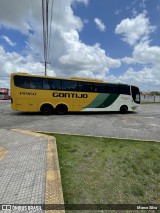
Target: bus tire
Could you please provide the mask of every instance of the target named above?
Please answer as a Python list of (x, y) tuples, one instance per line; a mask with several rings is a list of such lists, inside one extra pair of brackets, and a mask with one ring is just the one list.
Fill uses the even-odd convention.
[(120, 112), (123, 114), (127, 113), (128, 111), (128, 107), (126, 105), (122, 105), (120, 108)]
[(68, 107), (64, 104), (60, 104), (56, 106), (56, 110), (57, 114), (62, 115), (67, 114), (68, 110)]
[(52, 105), (48, 104), (43, 104), (45, 105), (42, 105), (40, 110), (43, 115), (49, 115), (53, 114), (54, 109)]

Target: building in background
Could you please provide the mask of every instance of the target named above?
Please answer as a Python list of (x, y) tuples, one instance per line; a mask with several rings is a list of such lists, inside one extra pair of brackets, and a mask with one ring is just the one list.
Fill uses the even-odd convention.
[(141, 92), (141, 103), (143, 103), (150, 102), (148, 103), (154, 102), (158, 102), (159, 104), (160, 100), (160, 93), (158, 92)]

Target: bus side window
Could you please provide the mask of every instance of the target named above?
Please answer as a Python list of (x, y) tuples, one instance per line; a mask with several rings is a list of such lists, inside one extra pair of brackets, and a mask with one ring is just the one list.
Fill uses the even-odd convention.
[(92, 92), (92, 83), (84, 82), (79, 82), (79, 91), (82, 92)]
[(62, 90), (62, 81), (58, 79), (50, 79), (51, 89), (54, 90)]
[(33, 89), (42, 89), (42, 80), (44, 79), (40, 78), (32, 77), (30, 79), (30, 88)]
[(30, 88), (30, 77), (22, 76), (16, 76), (15, 74), (14, 78), (14, 82), (15, 86), (23, 88)]
[(77, 91), (78, 90), (78, 86), (77, 81), (65, 80), (63, 80), (62, 85), (63, 83), (63, 88), (62, 86), (63, 90), (70, 91)]
[(116, 84), (108, 84), (107, 87), (107, 93), (118, 94), (119, 94), (118, 87)]
[(43, 89), (48, 90), (52, 89), (51, 88), (50, 79), (44, 78), (43, 81)]
[(119, 94), (131, 95), (130, 94), (130, 86), (126, 85), (120, 85), (118, 86)]
[(106, 93), (107, 92), (106, 87), (106, 85), (105, 84), (95, 83), (93, 85), (93, 90), (92, 88), (93, 92), (102, 93)]

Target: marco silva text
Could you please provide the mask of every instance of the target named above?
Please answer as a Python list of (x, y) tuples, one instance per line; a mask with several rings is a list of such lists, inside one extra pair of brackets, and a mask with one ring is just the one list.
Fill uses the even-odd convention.
[(137, 208), (137, 210), (158, 210), (158, 207), (154, 205), (138, 205)]

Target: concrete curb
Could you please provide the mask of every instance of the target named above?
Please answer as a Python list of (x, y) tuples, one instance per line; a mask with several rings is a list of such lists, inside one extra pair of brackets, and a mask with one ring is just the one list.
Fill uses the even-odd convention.
[[(48, 143), (47, 162), (46, 181), (45, 200), (45, 204), (64, 204), (63, 193), (61, 181), (61, 177), (60, 172), (58, 157), (57, 149), (56, 140), (54, 137), (45, 135), (40, 133), (32, 132), (34, 131), (15, 129), (11, 129), (11, 131), (18, 132), (18, 133), (27, 134), (37, 137), (43, 137), (48, 139)], [(56, 213), (65, 213), (65, 210), (47, 210), (44, 212), (49, 213), (47, 212), (51, 213), (53, 212)]]
[[(80, 136), (84, 137), (82, 136), (87, 137), (103, 138), (113, 139), (128, 140), (138, 141), (151, 142), (156, 142), (160, 143), (160, 141), (158, 140), (151, 140), (141, 139), (131, 138), (127, 138), (113, 137), (107, 136), (109, 137), (105, 136), (101, 136), (89, 135), (85, 134), (87, 135), (76, 134), (68, 133), (52, 132), (45, 132), (44, 130), (43, 135), (44, 133), (49, 134), (54, 134), (67, 135)], [(39, 131), (40, 133), (42, 132), (40, 131)]]
[(5, 146), (0, 146), (0, 162), (2, 160), (7, 153), (8, 152), (7, 148), (3, 147)]

